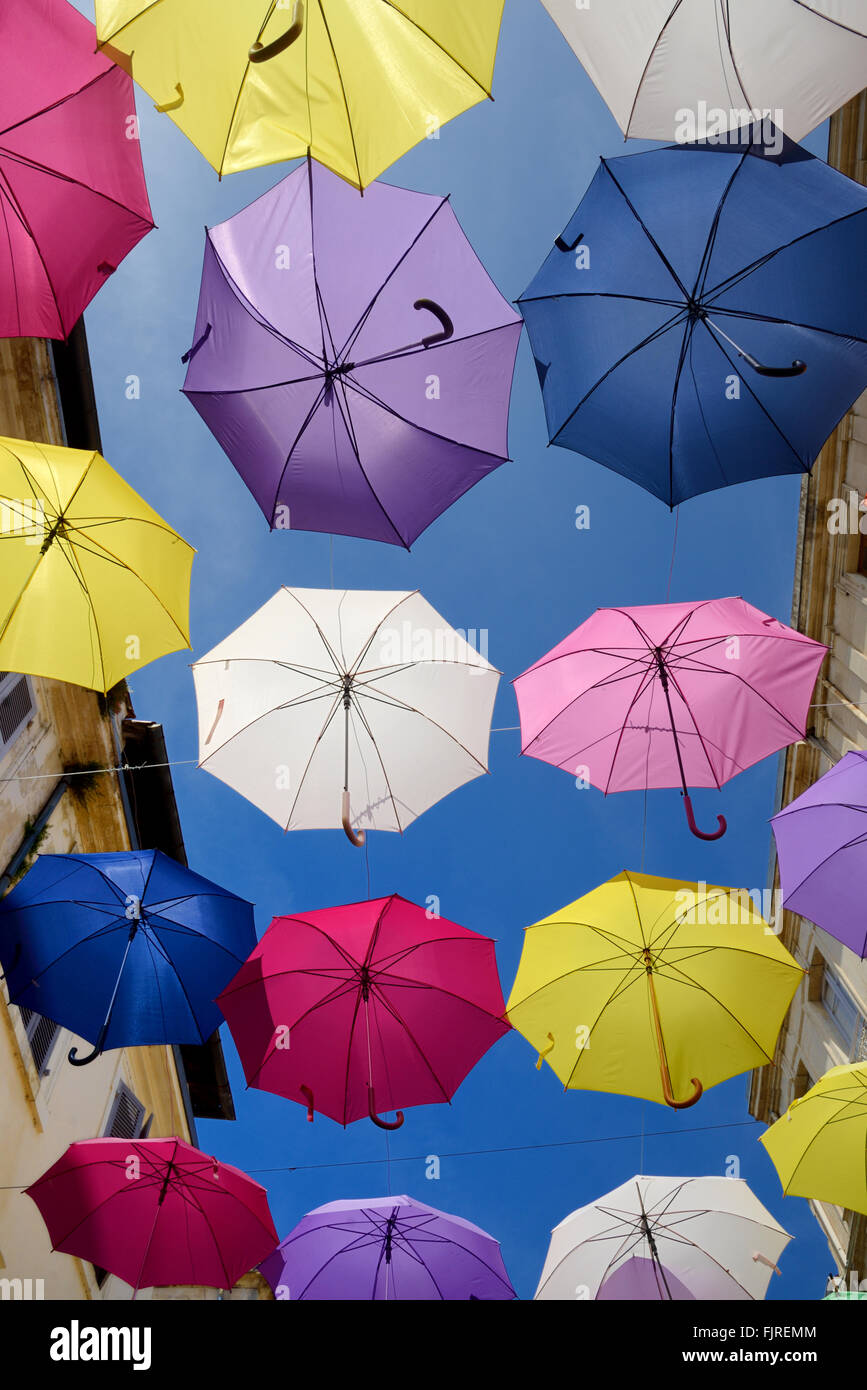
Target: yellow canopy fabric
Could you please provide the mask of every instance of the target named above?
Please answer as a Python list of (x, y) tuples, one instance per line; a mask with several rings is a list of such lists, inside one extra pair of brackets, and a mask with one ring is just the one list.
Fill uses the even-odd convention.
[(169, 652), (189, 646), (189, 589), (194, 550), (96, 453), (0, 437), (0, 669), (53, 678), (105, 692), (131, 672)]
[(784, 1193), (828, 1202), (853, 1211), (867, 1213), (867, 1061), (832, 1068), (802, 1097), (792, 1103), (785, 1114), (760, 1137), (780, 1177)]
[(696, 1100), (704, 1088), (771, 1060), (781, 1023), (804, 972), (771, 931), (745, 892), (624, 872), (567, 907), (527, 929), (518, 973), (506, 1008), (509, 1019), (553, 1069), (565, 1087), (625, 1094), (682, 1107)]
[[(222, 175), (308, 154), (362, 189), (416, 143), (471, 106), (490, 96), (504, 0), (300, 0), (146, 0), (95, 0), (99, 46), (125, 67)], [(277, 49), (261, 62), (250, 61), (250, 49), (258, 42), (263, 56)], [(298, 35), (280, 52), (280, 40), (292, 30)]]

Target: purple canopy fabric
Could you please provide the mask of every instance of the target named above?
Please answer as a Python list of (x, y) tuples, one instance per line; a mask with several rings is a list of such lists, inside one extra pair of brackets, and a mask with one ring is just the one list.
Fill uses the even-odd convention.
[(834, 767), (772, 819), (780, 871), (784, 907), (814, 922), (861, 957), (867, 957), (867, 752), (858, 750), (847, 753)]
[(368, 1301), (373, 1300), (422, 1301), (511, 1300), (517, 1297), (507, 1275), (498, 1242), (475, 1225), (403, 1195), (332, 1202), (309, 1212), (259, 1268), (278, 1298), (294, 1300)]
[(499, 293), (464, 235), (447, 199), (374, 183), (363, 196), (310, 159), (269, 192), (207, 235), (199, 306), (184, 390), (253, 493), (272, 528), (331, 532), (409, 547), (437, 516), (507, 458), (509, 400), (522, 320)]
[(652, 1259), (636, 1256), (628, 1259), (603, 1281), (596, 1296), (597, 1301), (615, 1300), (638, 1301), (679, 1301), (694, 1300), (695, 1297), (679, 1279)]

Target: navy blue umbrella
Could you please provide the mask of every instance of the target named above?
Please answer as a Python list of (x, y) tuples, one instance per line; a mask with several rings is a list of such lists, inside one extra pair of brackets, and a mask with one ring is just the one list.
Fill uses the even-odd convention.
[(779, 134), (764, 125), (726, 136), (725, 143), (678, 145), (603, 161), (574, 216), (519, 302), (529, 331), (543, 392), (550, 440), (610, 467), (673, 506), (691, 496), (755, 478), (809, 471), (829, 434), (867, 385), (867, 190)]
[(0, 957), (11, 1002), (39, 1013), (93, 1043), (94, 1052), (79, 1060), (73, 1047), (68, 1060), (82, 1066), (107, 1049), (163, 1043), (203, 1043), (219, 1026), (223, 1018), (214, 1000), (256, 945), (252, 905), (159, 852), (151, 850), (120, 853), (40, 855), (24, 879), (0, 902)]

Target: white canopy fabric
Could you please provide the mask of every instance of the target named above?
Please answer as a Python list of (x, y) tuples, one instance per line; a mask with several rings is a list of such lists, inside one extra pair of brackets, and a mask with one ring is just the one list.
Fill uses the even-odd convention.
[[(681, 138), (685, 111), (712, 122), (707, 131), (698, 130), (690, 139), (751, 124), (753, 117), (740, 118), (738, 113), (766, 110), (791, 139), (798, 141), (867, 85), (867, 0), (585, 0), (542, 0), (627, 136), (668, 140)], [(714, 112), (727, 113), (722, 123)]]
[(193, 667), (199, 718), (199, 765), (230, 786), (288, 830), (332, 828), (341, 826), (348, 763), (349, 820), (357, 828), (400, 831), (451, 791), (486, 772), (491, 720), (500, 674), (417, 593), (283, 589)]
[(716, 1176), (693, 1178), (637, 1176), (595, 1202), (572, 1213), (554, 1229), (535, 1300), (597, 1299), (603, 1284), (631, 1259), (652, 1259), (681, 1283), (699, 1300), (763, 1300), (773, 1269), (791, 1237), (776, 1221), (743, 1180)]

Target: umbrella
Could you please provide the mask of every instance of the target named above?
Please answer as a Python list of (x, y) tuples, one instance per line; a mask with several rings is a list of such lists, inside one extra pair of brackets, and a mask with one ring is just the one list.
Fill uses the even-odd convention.
[(306, 1104), (311, 1121), (315, 1107), (343, 1125), (367, 1115), (382, 1128), (399, 1128), (403, 1113), (390, 1125), (376, 1117), (377, 1099), (384, 1110), (450, 1100), (469, 1070), (509, 1028), (497, 970), (494, 942), (394, 895), (386, 898), (275, 919), (252, 955), (217, 998), (239, 1050), (248, 1084)]
[[(771, 1061), (782, 1021), (804, 974), (753, 905), (749, 895), (738, 890), (623, 872), (567, 907), (527, 928), (517, 976), (506, 1007), (508, 1020), (538, 1051), (567, 1089), (583, 1089), (631, 1095), (682, 1109), (697, 1103), (704, 1089)], [(689, 1084), (694, 1089), (687, 1100), (678, 1100)]]
[(95, 0), (99, 45), (120, 61), (222, 175), (311, 153), (361, 189), (424, 137), (437, 138), (440, 126), (490, 95), (504, 0), (473, 0), (471, 7), (460, 0), (364, 0), (280, 0), (161, 0)]
[(800, 1098), (792, 1102), (785, 1114), (760, 1137), (779, 1175), (784, 1193), (830, 1203), (855, 1212), (867, 1213), (867, 1060), (831, 1068)]
[(278, 1297), (296, 1300), (357, 1301), (380, 1300), (417, 1301), (510, 1300), (516, 1297), (507, 1274), (498, 1241), (471, 1223), (404, 1195), (332, 1202), (309, 1212), (261, 1266), (262, 1273)]
[(135, 1045), (202, 1043), (214, 1033), (223, 1019), (213, 999), (256, 943), (252, 906), (156, 850), (115, 853), (40, 855), (26, 876), (0, 902), (0, 957), (11, 1002), (38, 1012), (94, 1044), (93, 1053), (79, 1060), (74, 1047), (68, 1057), (77, 1066), (93, 1061), (103, 1050)]
[(130, 78), (105, 56), (95, 53), (94, 27), (65, 0), (4, 0), (0, 21), (0, 45), (4, 54), (3, 81), (0, 91), (0, 208), (3, 214), (3, 236), (0, 242), (0, 336), (66, 338), (90, 301), (131, 250), (153, 226), (138, 141), (133, 86)]
[(4, 670), (58, 679), (105, 692), (135, 670), (165, 654), (189, 646), (189, 591), (193, 549), (95, 452), (0, 437), (0, 551), (3, 561), (0, 589), (0, 663)]
[[(535, 1298), (539, 1300), (573, 1300), (578, 1286), (594, 1299), (640, 1297), (665, 1300), (762, 1300), (780, 1255), (791, 1238), (741, 1179), (721, 1177), (679, 1177), (637, 1176), (592, 1203), (573, 1212), (554, 1229)], [(634, 1281), (636, 1266), (644, 1270), (641, 1294), (629, 1295), (626, 1280)]]
[(614, 470), (673, 506), (691, 496), (750, 479), (809, 471), (833, 428), (867, 386), (867, 283), (860, 270), (867, 229), (867, 190), (782, 137), (780, 155), (765, 156), (759, 133), (751, 129), (723, 148), (708, 143), (676, 146), (602, 162), (589, 191), (520, 302), (530, 335), (545, 403), (550, 439)]
[(726, 820), (719, 815), (717, 832), (700, 832), (695, 824), (689, 786), (721, 788), (734, 775), (804, 736), (813, 686), (828, 649), (738, 598), (599, 610), (513, 682), (520, 710), (522, 753), (561, 768), (607, 792), (680, 786), (689, 827), (700, 839), (716, 839), (725, 832)]
[(177, 1137), (152, 1139), (102, 1138), (75, 1142), (26, 1192), (37, 1205), (49, 1232), (53, 1250), (72, 1255), (103, 1268), (133, 1287), (201, 1286), (230, 1289), (275, 1247), (277, 1240), (264, 1188), (238, 1169), (205, 1154)]
[(765, 112), (774, 113), (793, 141), (800, 139), (863, 89), (867, 59), (867, 25), (862, 0), (716, 0), (698, 5), (674, 0), (605, 0), (604, 4), (576, 4), (574, 0), (543, 0), (544, 5), (581, 61), (626, 136), (669, 139), (697, 121), (716, 133), (734, 130)]
[(785, 908), (815, 923), (862, 958), (867, 957), (867, 913), (865, 909), (865, 885), (867, 881), (867, 751), (854, 750), (849, 752), (826, 774), (772, 818)]
[(293, 589), (283, 588), (245, 623), (193, 665), (199, 716), (200, 766), (234, 788), (288, 830), (342, 827), (353, 843), (365, 843), (353, 826), (401, 832), (421, 813), (459, 786), (485, 773), (492, 712), (500, 674), (417, 593)]
[(324, 531), (409, 546), (436, 517), (506, 458), (510, 388), (523, 321), (505, 301), (472, 250), (447, 200), (376, 183), (362, 199), (328, 170), (310, 160), (256, 202), (207, 234), (200, 301), (184, 390), (247, 483), (272, 528)]

